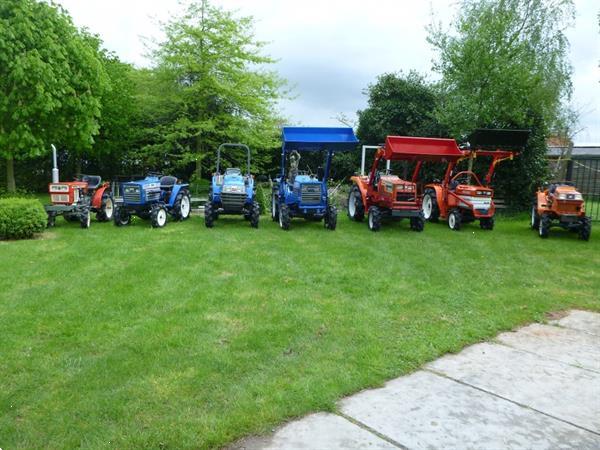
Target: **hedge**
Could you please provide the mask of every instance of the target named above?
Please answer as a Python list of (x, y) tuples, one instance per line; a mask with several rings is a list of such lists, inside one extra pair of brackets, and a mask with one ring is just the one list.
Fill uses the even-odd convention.
[(47, 224), (47, 215), (41, 203), (36, 199), (14, 198), (5, 198), (0, 200), (0, 239), (25, 239), (33, 237), (34, 234), (43, 232)]

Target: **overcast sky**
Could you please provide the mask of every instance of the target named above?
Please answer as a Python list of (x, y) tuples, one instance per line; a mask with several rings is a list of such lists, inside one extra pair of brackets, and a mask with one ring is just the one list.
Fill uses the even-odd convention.
[[(366, 100), (362, 90), (381, 73), (414, 69), (436, 78), (430, 71), (434, 55), (426, 39), (426, 25), (431, 22), (431, 13), (447, 23), (455, 9), (455, 1), (362, 0), (212, 0), (216, 4), (256, 18), (256, 38), (270, 42), (265, 52), (279, 60), (275, 69), (294, 86), (296, 98), (281, 104), (282, 111), (291, 123), (324, 126), (337, 125), (336, 117), (340, 112), (355, 120), (357, 110), (364, 108)], [(114, 51), (124, 60), (139, 66), (148, 66), (143, 38), (161, 38), (159, 21), (165, 21), (180, 9), (178, 0), (58, 0), (70, 13), (78, 26), (83, 26), (100, 35), (108, 49)], [(579, 144), (600, 144), (600, 39), (597, 16), (600, 9), (598, 0), (575, 0), (577, 11), (576, 25), (567, 32), (571, 43), (574, 91), (573, 105), (581, 112), (581, 131), (574, 141)]]

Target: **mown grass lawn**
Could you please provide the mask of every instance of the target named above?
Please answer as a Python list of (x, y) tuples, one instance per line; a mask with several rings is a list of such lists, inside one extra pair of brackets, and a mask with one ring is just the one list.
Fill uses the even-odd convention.
[(494, 232), (485, 232), (473, 225), (452, 233), (445, 224), (428, 224), (424, 233), (409, 232), (407, 223), (386, 224), (378, 234), (341, 216), (337, 232), (328, 232), (319, 224), (294, 221), (290, 232), (283, 232), (265, 216), (258, 231), (236, 218), (221, 219), (212, 231), (205, 228), (200, 216), (156, 231), (141, 221), (120, 230), (110, 224), (93, 223), (89, 231), (58, 219), (56, 228), (34, 241), (0, 242), (0, 448), (193, 448), (218, 447), (247, 434), (265, 432), (281, 421), (313, 411), (334, 409), (337, 398), (411, 371), (430, 360), (529, 321), (543, 320), (546, 312), (574, 307), (600, 310), (600, 234), (585, 244), (573, 234), (557, 231), (544, 241), (528, 228), (528, 218), (500, 219)]

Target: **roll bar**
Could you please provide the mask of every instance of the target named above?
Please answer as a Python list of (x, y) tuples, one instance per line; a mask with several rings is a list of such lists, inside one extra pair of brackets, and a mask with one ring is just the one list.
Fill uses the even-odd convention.
[(246, 150), (247, 154), (247, 176), (250, 176), (251, 162), (251, 150), (247, 145), (239, 143), (222, 143), (218, 148), (217, 153), (217, 157), (216, 172), (220, 174), (220, 167), (221, 153), (222, 149), (229, 147), (230, 148), (241, 148)]

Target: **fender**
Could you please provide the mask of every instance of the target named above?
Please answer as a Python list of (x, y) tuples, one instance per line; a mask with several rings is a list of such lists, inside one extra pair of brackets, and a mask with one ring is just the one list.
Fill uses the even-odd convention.
[(424, 186), (424, 190), (427, 189), (431, 189), (435, 191), (436, 197), (437, 205), (439, 209), (441, 219), (447, 217), (447, 206), (444, 200), (443, 196), (444, 191), (443, 187), (439, 184), (429, 184)]
[(356, 176), (352, 176), (350, 180), (354, 182), (352, 183), (357, 186), (361, 195), (361, 197), (363, 205), (365, 211), (367, 211), (367, 186), (368, 180), (369, 179), (365, 180), (365, 177)]
[(547, 201), (547, 197), (544, 191), (538, 191), (536, 194), (536, 208), (538, 215), (542, 215), (548, 208)]
[(168, 203), (168, 207), (173, 207), (178, 194), (179, 194), (182, 189), (186, 189), (190, 185), (186, 184), (175, 184), (173, 187)]
[(100, 209), (102, 206), (102, 198), (105, 192), (109, 191), (108, 192), (110, 195), (110, 184), (108, 183), (103, 183), (94, 193), (93, 197), (92, 198), (91, 207), (96, 209)]

